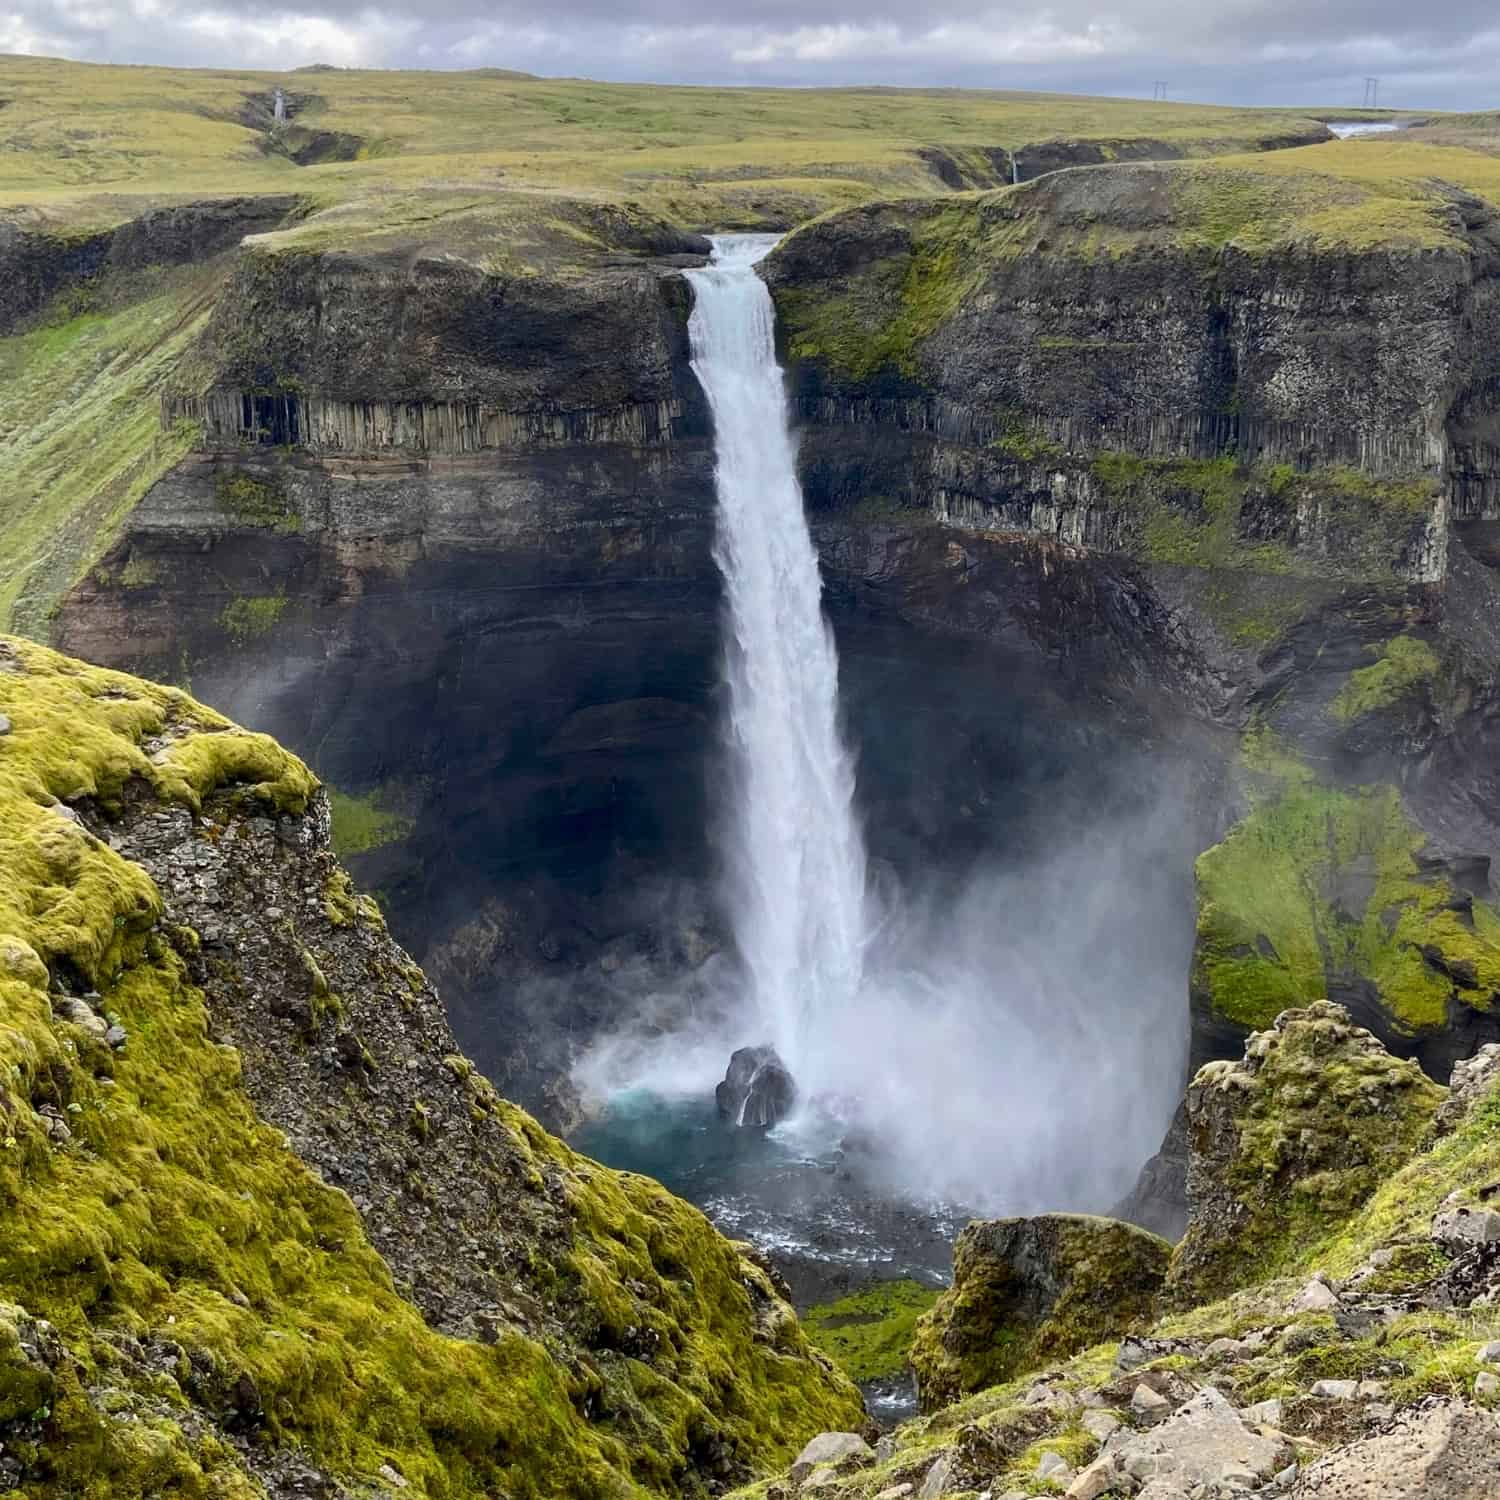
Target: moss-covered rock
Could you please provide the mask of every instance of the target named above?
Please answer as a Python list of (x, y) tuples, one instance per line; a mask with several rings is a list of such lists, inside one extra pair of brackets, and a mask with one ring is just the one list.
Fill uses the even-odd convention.
[(1179, 1304), (1205, 1301), (1290, 1268), (1309, 1245), (1321, 1241), (1362, 1206), (1388, 1174), (1416, 1151), (1446, 1092), (1426, 1079), (1415, 1062), (1395, 1059), (1371, 1033), (1353, 1025), (1343, 1007), (1320, 1002), (1281, 1014), (1272, 1029), (1251, 1036), (1242, 1062), (1209, 1063), (1195, 1077), (1185, 1100), (1191, 1153), (1188, 1170), (1189, 1226), (1173, 1257), (1168, 1291)]
[[(695, 1493), (788, 1459), (813, 1432), (860, 1419), (855, 1389), (811, 1348), (762, 1266), (654, 1182), (587, 1163), (501, 1098), (458, 1056), (439, 1004), (366, 901), (323, 899), (342, 874), (329, 851), (327, 802), (307, 768), (269, 739), (244, 733), (179, 693), (0, 638), (0, 873), (0, 1440), (23, 1495), (286, 1495), (315, 1463), (342, 1493), (389, 1485), (388, 1469), (415, 1495), (549, 1497)], [(127, 1037), (117, 1051), (96, 1034), (108, 1019)], [(310, 988), (322, 1012), (305, 1025)], [(428, 1128), (408, 1128), (418, 1102)]]
[[(1224, 1034), (1270, 1026), (1280, 1011), (1332, 996), (1359, 996), (1362, 1014), (1389, 1036), (1423, 1039), (1446, 1031), (1455, 1013), (1492, 1011), (1500, 994), (1500, 916), (1486, 900), (1458, 887), (1446, 862), (1430, 854), (1425, 834), (1410, 818), (1395, 787), (1388, 785), (1341, 787), (1325, 784), (1261, 730), (1247, 736), (1245, 762), (1252, 804), (1246, 817), (1197, 861), (1197, 935), (1190, 983), (1198, 1026)], [(1372, 701), (1377, 688), (1359, 689), (1358, 702)], [(1393, 685), (1388, 672), (1380, 676), (1381, 692)]]
[(973, 1222), (962, 1232), (954, 1250), (954, 1285), (918, 1323), (911, 1358), (922, 1406), (927, 1410), (1103, 1340), (1132, 1330), (1148, 1322), (1167, 1270), (1171, 1247), (1165, 1240), (1124, 1222), (1082, 1215), (1052, 1215)]

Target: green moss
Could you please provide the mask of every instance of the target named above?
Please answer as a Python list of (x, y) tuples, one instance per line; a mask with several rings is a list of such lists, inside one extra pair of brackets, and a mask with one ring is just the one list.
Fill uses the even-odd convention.
[(908, 1279), (882, 1283), (829, 1304), (812, 1307), (803, 1317), (809, 1338), (855, 1380), (861, 1383), (896, 1375), (905, 1370), (917, 1318), (931, 1308), (939, 1296), (939, 1290)]
[(1085, 1215), (1049, 1214), (1026, 1220), (975, 1221), (962, 1232), (954, 1251), (954, 1284), (917, 1323), (910, 1356), (923, 1409), (930, 1409), (1088, 1347), (1103, 1338), (1133, 1331), (1149, 1323), (1172, 1250), (1167, 1241), (1127, 1223)]
[(186, 426), (162, 431), (157, 394), (205, 324), (219, 272), (196, 266), (180, 272), (157, 272), (122, 305), (81, 316), (64, 316), (28, 333), (0, 338), (0, 386), (6, 394), (0, 428), (0, 471), (5, 477), (5, 501), (0, 507), (0, 630), (17, 629), (44, 636), (49, 615), (64, 593), (106, 554), (127, 515), (154, 483), (189, 451), (196, 433)]
[[(237, 1053), (217, 1042), (185, 961), (158, 926), (163, 902), (146, 873), (53, 809), (54, 798), (86, 795), (115, 806), (132, 780), (196, 809), (212, 795), (250, 796), (274, 808), (305, 807), (317, 784), (303, 766), (263, 737), (244, 734), (177, 692), (83, 666), (24, 642), (0, 639), (0, 707), (14, 727), (0, 742), (0, 1272), (0, 1414), (38, 1414), (39, 1432), (5, 1446), (28, 1470), (22, 1493), (124, 1499), (159, 1493), (246, 1500), (258, 1492), (216, 1423), (248, 1405), (258, 1444), (286, 1445), (362, 1490), (393, 1465), (417, 1493), (447, 1500), (505, 1493), (519, 1500), (617, 1500), (680, 1489), (696, 1444), (721, 1442), (741, 1461), (784, 1464), (813, 1431), (859, 1421), (855, 1389), (818, 1360), (764, 1274), (701, 1215), (644, 1178), (620, 1177), (576, 1156), (467, 1068), (458, 1068), (477, 1115), (504, 1128), (533, 1166), (534, 1184), (568, 1199), (561, 1243), (539, 1246), (530, 1272), (581, 1325), (595, 1324), (594, 1358), (555, 1352), (513, 1330), (488, 1345), (440, 1335), (397, 1292), (347, 1196), (326, 1186), (256, 1115), (241, 1085)], [(96, 990), (129, 1030), (129, 1047), (112, 1055), (52, 1018), (50, 969), (61, 966)], [(48, 1318), (69, 1352), (47, 1385), (11, 1338), (20, 1316)], [(49, 1144), (36, 1104), (57, 1104), (73, 1130), (67, 1145)], [(182, 1353), (147, 1372), (120, 1351), (139, 1342)], [(649, 1364), (608, 1352), (649, 1331), (656, 1344)], [(306, 980), (316, 999), (337, 1003), (313, 954)]]
[(271, 631), (282, 616), (287, 602), (284, 591), (279, 588), (275, 594), (262, 596), (241, 596), (231, 601), (220, 614), (220, 623), (232, 640), (239, 644), (258, 639)]
[(1179, 1306), (1205, 1300), (1291, 1270), (1300, 1263), (1310, 1247), (1327, 1238), (1364, 1205), (1391, 1170), (1417, 1151), (1445, 1094), (1411, 1061), (1396, 1060), (1370, 1033), (1354, 1026), (1342, 1007), (1321, 1003), (1282, 1015), (1274, 1028), (1252, 1036), (1243, 1063), (1216, 1062), (1201, 1068), (1188, 1094), (1189, 1127), (1213, 1163), (1213, 1187), (1199, 1195), (1188, 1231), (1174, 1253), (1169, 1288)]
[(989, 443), (989, 447), (1020, 463), (1042, 463), (1055, 461), (1064, 457), (1065, 450), (1058, 444), (1038, 433), (1021, 418), (1010, 416), (1006, 420), (1005, 430)]
[(403, 840), (411, 834), (415, 825), (412, 819), (382, 806), (382, 793), (378, 791), (356, 796), (330, 788), (329, 792), (332, 815), (332, 834), (335, 851), (342, 857), (366, 852)]
[(1197, 862), (1198, 920), (1192, 979), (1195, 1002), (1216, 1017), (1251, 1029), (1267, 1027), (1281, 1010), (1324, 997), (1332, 980), (1368, 984), (1398, 1028), (1413, 1033), (1445, 1025), (1452, 1001), (1487, 1010), (1500, 990), (1500, 919), (1485, 901), (1464, 901), (1441, 873), (1418, 862), (1426, 839), (1406, 816), (1394, 787), (1331, 788), (1283, 765), (1261, 779), (1250, 814)]
[(139, 557), (133, 553), (122, 567), (119, 576), (119, 584), (126, 589), (136, 589), (151, 586), (160, 580), (160, 567), (154, 559)]
[(1438, 674), (1441, 662), (1428, 642), (1402, 634), (1368, 650), (1377, 658), (1373, 665), (1355, 670), (1328, 707), (1329, 714), (1341, 723), (1348, 723), (1401, 701)]
[(301, 520), (281, 481), (276, 477), (264, 478), (241, 470), (221, 469), (214, 476), (214, 491), (216, 502), (223, 513), (239, 525), (292, 533), (300, 530)]
[(976, 240), (977, 222), (972, 201), (957, 205), (937, 205), (921, 209), (911, 222), (907, 249), (866, 267), (843, 289), (780, 289), (776, 294), (778, 317), (792, 359), (818, 362), (859, 382), (885, 370), (909, 378), (920, 375), (920, 347), (978, 285), (985, 265)]

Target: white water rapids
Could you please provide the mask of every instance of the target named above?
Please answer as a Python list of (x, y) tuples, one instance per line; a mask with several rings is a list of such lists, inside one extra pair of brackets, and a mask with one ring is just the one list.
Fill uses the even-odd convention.
[(860, 986), (865, 932), (865, 849), (853, 809), (854, 774), (839, 724), (837, 653), (821, 607), (821, 579), (804, 512), (780, 368), (775, 360), (773, 301), (753, 266), (777, 243), (771, 235), (717, 238), (712, 266), (687, 273), (696, 295), (690, 322), (693, 367), (710, 401), (716, 430), (718, 514), (716, 558), (723, 575), (727, 602), (726, 661), (733, 802), (728, 854), (735, 933), (761, 1023), (794, 1073), (808, 1064), (816, 1022), (831, 1015), (849, 1016)]

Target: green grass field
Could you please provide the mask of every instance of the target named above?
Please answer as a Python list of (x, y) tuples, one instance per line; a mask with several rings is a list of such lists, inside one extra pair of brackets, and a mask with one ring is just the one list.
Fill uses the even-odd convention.
[[(918, 147), (1012, 147), (1056, 139), (1103, 141), (1162, 140), (1192, 155), (1258, 147), (1316, 121), (1289, 113), (1039, 94), (954, 91), (713, 89), (546, 80), (489, 72), (303, 72), (284, 75), (89, 65), (4, 56), (0, 68), (0, 210), (23, 210), (35, 220), (73, 225), (118, 222), (149, 202), (241, 192), (296, 191), (325, 206), (370, 194), (447, 188), (488, 193), (510, 188), (648, 200), (699, 226), (725, 207), (744, 217), (758, 196), (805, 201), (809, 209), (942, 187), (914, 152)], [(318, 135), (335, 136), (356, 159), (300, 167), (284, 151), (315, 146)], [(271, 130), (270, 96), (278, 84), (287, 92), (291, 118), (279, 136)]]

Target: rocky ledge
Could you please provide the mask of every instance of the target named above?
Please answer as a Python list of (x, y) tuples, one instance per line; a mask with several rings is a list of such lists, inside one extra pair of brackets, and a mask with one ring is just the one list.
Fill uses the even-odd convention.
[(855, 1388), (807, 1343), (769, 1270), (653, 1182), (581, 1159), (492, 1089), (457, 1048), (438, 997), (330, 853), (327, 798), (303, 764), (265, 736), (245, 733), (180, 692), (85, 666), (19, 640), (0, 639), (0, 1469), (0, 1487), (26, 1494), (425, 1495), (612, 1496), (712, 1493), (794, 1455), (813, 1431), (861, 1419)]

